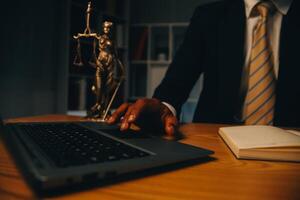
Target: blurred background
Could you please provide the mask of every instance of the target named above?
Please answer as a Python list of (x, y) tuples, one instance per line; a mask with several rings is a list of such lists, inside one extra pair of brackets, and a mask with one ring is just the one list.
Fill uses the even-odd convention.
[[(93, 82), (94, 69), (87, 63), (92, 54), (91, 47), (93, 42), (89, 40), (83, 40), (81, 44), (84, 66), (78, 67), (73, 64), (76, 53), (77, 41), (72, 36), (83, 32), (85, 27), (85, 11), (89, 0), (40, 0), (24, 1), (4, 1), (1, 7), (2, 35), (1, 39), (0, 78), (0, 113), (3, 118), (8, 118), (56, 113), (84, 115), (86, 110), (94, 103), (94, 97), (91, 93), (90, 88)], [(116, 43), (119, 56), (126, 67), (127, 77), (119, 92), (113, 107), (116, 107), (125, 101), (133, 101), (141, 97), (151, 97), (155, 88), (160, 82), (166, 70), (182, 41), (187, 27), (194, 10), (197, 6), (216, 0), (92, 0), (93, 11), (91, 21), (91, 27), (93, 31), (101, 32), (102, 22), (107, 19), (113, 20), (116, 25), (112, 35)], [(183, 122), (191, 121), (194, 108), (201, 90), (201, 77), (200, 77), (184, 107), (180, 117)]]

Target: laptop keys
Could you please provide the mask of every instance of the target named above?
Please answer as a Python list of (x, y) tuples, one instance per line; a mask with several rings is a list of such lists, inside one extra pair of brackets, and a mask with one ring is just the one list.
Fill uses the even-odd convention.
[(19, 125), (27, 134), (40, 148), (53, 163), (58, 167), (64, 167), (82, 165), (89, 163), (94, 163), (109, 162), (128, 159), (149, 156), (150, 154), (148, 153), (121, 142), (76, 124), (68, 123), (45, 124), (41, 123), (26, 124)]

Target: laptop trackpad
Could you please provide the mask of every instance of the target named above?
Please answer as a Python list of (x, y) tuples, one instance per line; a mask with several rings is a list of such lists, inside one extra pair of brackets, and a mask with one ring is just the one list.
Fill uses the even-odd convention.
[(93, 123), (86, 123), (82, 124), (85, 125), (89, 127), (103, 132), (118, 138), (125, 139), (133, 139), (144, 138), (142, 139), (148, 138), (152, 138), (151, 135), (148, 134), (142, 131), (129, 130), (125, 131), (121, 131), (119, 126), (117, 125), (110, 125), (106, 123), (97, 123), (91, 122)]
[(150, 135), (145, 133), (141, 131), (128, 130), (126, 131), (120, 131), (119, 127), (118, 129), (102, 130), (102, 131), (111, 135), (118, 138), (125, 139), (135, 139), (142, 138), (140, 139), (144, 138), (143, 139), (147, 138), (151, 138), (151, 136)]

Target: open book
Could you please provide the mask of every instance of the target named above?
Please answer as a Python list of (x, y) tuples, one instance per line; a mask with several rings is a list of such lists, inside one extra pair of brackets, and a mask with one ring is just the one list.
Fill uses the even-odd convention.
[(300, 162), (300, 132), (296, 131), (284, 130), (276, 127), (268, 126), (237, 126), (233, 127), (223, 127), (219, 129), (219, 134), (227, 144), (230, 148), (237, 158), (251, 159), (268, 160), (293, 161)]

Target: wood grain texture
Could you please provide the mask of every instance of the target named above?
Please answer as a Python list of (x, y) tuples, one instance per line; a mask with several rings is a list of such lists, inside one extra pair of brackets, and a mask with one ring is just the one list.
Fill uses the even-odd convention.
[[(284, 162), (276, 162), (245, 160), (237, 160), (217, 134), (218, 128), (224, 125), (208, 124), (187, 124), (181, 126), (180, 130), (185, 137), (180, 142), (210, 149), (216, 152), (213, 156), (214, 160), (167, 172), (106, 186), (98, 187), (77, 192), (62, 195), (52, 198), (55, 199), (143, 199), (168, 199), (172, 200), (181, 199), (260, 199), (264, 200), (271, 199), (300, 199), (300, 163)], [(0, 199), (32, 199), (36, 198), (33, 193), (24, 181), (7, 151), (2, 142), (0, 144)], [(81, 118), (61, 115), (51, 115), (47, 116), (35, 117), (7, 120), (9, 122), (55, 121), (75, 121)]]

